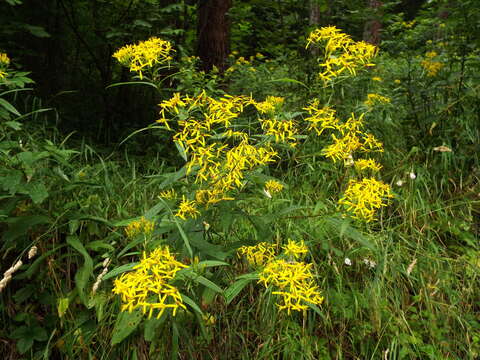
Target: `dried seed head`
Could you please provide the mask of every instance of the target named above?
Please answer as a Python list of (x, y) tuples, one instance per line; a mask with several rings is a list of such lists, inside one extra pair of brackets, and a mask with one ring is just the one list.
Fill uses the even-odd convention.
[(36, 246), (32, 246), (29, 251), (28, 254), (28, 258), (29, 260), (36, 256), (38, 249)]

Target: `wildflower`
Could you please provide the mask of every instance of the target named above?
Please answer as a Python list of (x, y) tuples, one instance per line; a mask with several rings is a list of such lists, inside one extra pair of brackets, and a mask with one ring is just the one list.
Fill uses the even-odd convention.
[(376, 267), (376, 265), (377, 265), (375, 261), (365, 258), (366, 259), (363, 259), (364, 264), (368, 266), (368, 267), (372, 269)]
[(399, 79), (395, 79), (394, 82), (396, 84), (401, 84), (401, 80)]
[(427, 76), (432, 77), (436, 76), (440, 70), (444, 67), (444, 64), (440, 62), (427, 59), (426, 59), (421, 62), (421, 66), (427, 71)]
[(371, 93), (367, 95), (367, 100), (363, 103), (366, 105), (370, 107), (376, 104), (386, 104), (391, 102), (390, 98), (382, 96), (378, 94)]
[(300, 242), (296, 242), (290, 239), (288, 239), (288, 244), (282, 247), (284, 251), (285, 255), (286, 255), (295, 259), (298, 259), (303, 257), (308, 253), (308, 249), (304, 243), (303, 240)]
[(169, 200), (175, 199), (177, 195), (174, 189), (169, 189), (171, 190), (168, 190), (161, 192), (159, 196), (162, 198)]
[(215, 325), (216, 319), (214, 315), (209, 313), (204, 313), (202, 317), (203, 320), (207, 326), (211, 326)]
[(376, 77), (372, 77), (372, 81), (374, 81), (381, 82), (382, 80), (382, 78), (377, 76)]
[(430, 59), (435, 57), (438, 56), (438, 53), (434, 51), (429, 51), (431, 52), (427, 52), (425, 55), (425, 57)]
[(274, 180), (270, 180), (265, 183), (265, 190), (269, 192), (270, 193), (275, 193), (283, 191), (284, 185)]
[(154, 37), (152, 37), (146, 41), (142, 41), (135, 45), (127, 45), (116, 51), (113, 55), (122, 65), (130, 67), (130, 71), (138, 72), (140, 79), (143, 79), (143, 70), (146, 68), (150, 68), (157, 64), (161, 64), (167, 62), (172, 59), (170, 52), (173, 51), (170, 42)]
[(186, 220), (187, 217), (196, 218), (200, 213), (197, 209), (195, 205), (195, 201), (190, 201), (186, 200), (185, 195), (183, 195), (182, 200), (177, 211), (175, 215), (176, 216), (184, 220)]
[(29, 260), (36, 256), (38, 250), (37, 246), (32, 246), (29, 251), (27, 256)]
[(119, 278), (114, 281), (113, 293), (120, 295), (123, 303), (120, 311), (127, 311), (131, 312), (135, 309), (140, 308), (145, 315), (148, 310), (148, 318), (151, 318), (154, 312), (158, 310), (157, 318), (160, 318), (166, 309), (172, 309), (172, 315), (175, 316), (178, 308), (186, 309), (181, 297), (179, 290), (170, 283), (175, 277), (176, 273), (187, 266), (175, 260), (175, 258), (170, 252), (169, 248), (165, 246), (156, 249), (148, 255), (144, 253), (140, 263), (133, 268), (134, 271), (122, 274)]
[(132, 238), (132, 239), (136, 236), (140, 234), (143, 234), (147, 236), (151, 234), (153, 232), (155, 223), (146, 219), (142, 217), (138, 220), (136, 220), (132, 222), (127, 226), (125, 230), (127, 237)]
[(355, 162), (353, 158), (352, 154), (349, 154), (347, 158), (344, 161), (344, 166), (349, 167), (355, 165)]
[(2, 66), (7, 67), (10, 63), (10, 59), (6, 53), (0, 53), (0, 66)]
[(259, 102), (255, 104), (254, 105), (260, 113), (264, 114), (267, 113), (272, 113), (285, 102), (283, 97), (269, 96), (267, 96), (266, 100), (262, 102)]
[(338, 128), (339, 124), (339, 120), (335, 117), (336, 113), (335, 110), (330, 107), (320, 107), (319, 100), (315, 99), (316, 100), (311, 101), (309, 105), (302, 109), (307, 111), (311, 115), (304, 120), (310, 124), (307, 130), (315, 130), (316, 134), (320, 135), (327, 129), (334, 129)]
[(288, 262), (282, 259), (278, 259), (268, 263), (259, 275), (261, 283), (266, 287), (274, 286), (277, 290), (273, 291), (272, 294), (280, 296), (280, 302), (276, 304), (280, 310), (286, 310), (289, 315), (292, 311), (306, 311), (308, 308), (308, 304), (314, 304), (319, 305), (323, 302), (323, 298), (320, 293), (318, 287), (315, 283), (311, 269), (312, 265), (301, 262)]
[(405, 181), (399, 180), (396, 182), (396, 185), (400, 187), (403, 186), (404, 182)]
[(372, 159), (357, 159), (354, 164), (356, 169), (359, 171), (363, 171), (364, 170), (369, 169), (375, 172), (379, 172), (382, 167), (379, 163)]
[(377, 48), (373, 45), (363, 41), (357, 42), (353, 41), (351, 37), (334, 26), (328, 26), (312, 31), (307, 39), (307, 48), (313, 44), (322, 44), (324, 51), (324, 62), (320, 64), (322, 70), (319, 76), (325, 83), (347, 72), (355, 77), (357, 68), (361, 66), (375, 66), (370, 62), (377, 53)]
[(351, 154), (362, 146), (360, 139), (356, 134), (352, 133), (348, 133), (344, 136), (338, 139), (333, 133), (331, 136), (333, 140), (333, 144), (329, 145), (323, 149), (322, 148), (322, 152), (327, 158), (331, 158), (335, 162), (338, 160), (343, 160), (348, 159)]
[(409, 175), (410, 179), (415, 180), (416, 178), (416, 174), (412, 172), (410, 172)]
[(265, 242), (261, 242), (254, 246), (244, 246), (240, 247), (237, 251), (239, 256), (245, 256), (249, 264), (253, 266), (263, 266), (273, 259), (275, 255), (275, 245)]
[(3, 277), (0, 281), (0, 292), (4, 291), (3, 290), (11, 280), (13, 275), (23, 264), (24, 263), (20, 260), (19, 260), (5, 272)]
[(281, 121), (274, 119), (270, 119), (268, 120), (260, 120), (261, 125), (266, 135), (272, 136), (275, 138), (275, 142), (288, 142), (292, 146), (297, 145), (295, 136), (298, 132), (295, 122), (291, 120)]
[(351, 259), (347, 258), (344, 259), (344, 264), (348, 266), (351, 266), (352, 264), (352, 263)]
[(377, 180), (373, 178), (365, 178), (360, 181), (351, 179), (348, 184), (343, 197), (339, 200), (339, 204), (346, 206), (347, 210), (351, 212), (354, 218), (361, 219), (369, 222), (375, 219), (375, 211), (382, 207), (387, 205), (385, 199), (392, 198), (391, 190), (389, 185)]

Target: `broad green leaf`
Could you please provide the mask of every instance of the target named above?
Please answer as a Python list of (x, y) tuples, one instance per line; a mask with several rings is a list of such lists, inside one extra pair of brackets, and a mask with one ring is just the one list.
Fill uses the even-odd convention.
[(107, 280), (111, 278), (121, 274), (128, 271), (132, 270), (134, 266), (135, 266), (139, 263), (137, 262), (133, 263), (131, 263), (122, 265), (112, 270), (106, 274), (105, 275), (102, 279), (105, 280)]
[(183, 294), (181, 294), (182, 300), (185, 304), (189, 305), (192, 309), (198, 313), (203, 316), (203, 313), (199, 306), (189, 297)]
[(0, 98), (0, 106), (1, 106), (8, 111), (18, 116), (21, 116), (21, 114), (16, 110), (14, 106), (9, 103), (9, 102), (4, 99)]
[(29, 195), (34, 203), (38, 205), (42, 203), (49, 195), (48, 191), (45, 185), (41, 182), (36, 182), (28, 185), (27, 189)]
[(164, 322), (167, 317), (165, 311), (160, 318), (160, 319), (153, 317), (150, 319), (145, 320), (144, 331), (144, 337), (146, 341), (153, 341), (155, 338), (157, 328)]
[(114, 327), (111, 341), (111, 345), (115, 345), (120, 343), (127, 337), (137, 328), (141, 321), (143, 317), (143, 313), (138, 309), (131, 312), (121, 312), (118, 316)]
[(57, 311), (60, 318), (62, 318), (65, 314), (68, 309), (69, 305), (69, 298), (67, 297), (65, 298), (61, 298), (58, 300)]
[(258, 275), (257, 273), (254, 273), (250, 274), (246, 274), (241, 277), (238, 277), (236, 281), (229, 287), (224, 291), (225, 301), (227, 305), (251, 282), (255, 280), (258, 280)]
[(75, 281), (81, 300), (86, 305), (88, 304), (87, 297), (85, 293), (85, 289), (90, 278), (93, 274), (93, 262), (90, 256), (83, 245), (80, 241), (78, 237), (74, 235), (69, 235), (71, 236), (67, 236), (66, 242), (83, 256), (84, 260), (83, 266), (79, 269), (75, 275)]

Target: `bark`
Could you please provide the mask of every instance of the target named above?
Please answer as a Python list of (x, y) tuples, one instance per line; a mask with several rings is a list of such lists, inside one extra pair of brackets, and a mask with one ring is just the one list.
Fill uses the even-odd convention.
[(226, 67), (226, 60), (229, 53), (229, 34), (230, 24), (227, 13), (231, 7), (233, 0), (200, 0), (198, 4), (198, 23), (197, 32), (198, 42), (197, 53), (201, 60), (204, 71), (210, 71), (215, 65), (220, 71), (224, 71)]
[(376, 16), (370, 20), (365, 24), (363, 39), (365, 41), (375, 45), (379, 45), (381, 38), (382, 23), (380, 22), (379, 18), (381, 15), (379, 12), (382, 2), (378, 0), (368, 0), (368, 5), (373, 11)]

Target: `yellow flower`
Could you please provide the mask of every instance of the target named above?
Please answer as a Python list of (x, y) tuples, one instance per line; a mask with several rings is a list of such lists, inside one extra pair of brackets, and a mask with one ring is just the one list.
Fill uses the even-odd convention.
[(254, 104), (258, 111), (263, 114), (268, 113), (272, 113), (285, 102), (283, 97), (269, 96), (267, 96), (266, 100), (265, 101)]
[(382, 78), (380, 77), (372, 77), (372, 81), (374, 81), (381, 82), (382, 80)]
[(237, 251), (239, 256), (245, 256), (249, 264), (253, 266), (263, 266), (275, 258), (275, 245), (265, 242), (261, 242), (254, 246), (244, 246), (240, 247)]
[(141, 80), (143, 77), (143, 69), (152, 67), (156, 64), (161, 64), (170, 61), (172, 58), (170, 54), (173, 50), (170, 42), (154, 37), (152, 37), (146, 41), (142, 41), (135, 45), (127, 45), (116, 51), (113, 55), (121, 64), (130, 68), (130, 71), (138, 72)]
[(308, 112), (310, 116), (304, 119), (309, 123), (308, 131), (313, 130), (318, 134), (316, 135), (320, 135), (327, 129), (336, 129), (339, 125), (339, 121), (336, 117), (336, 111), (332, 108), (327, 106), (325, 107), (320, 107), (319, 101), (320, 100), (316, 99), (311, 101), (309, 105), (302, 109)]
[(274, 180), (270, 180), (265, 183), (265, 190), (269, 192), (270, 193), (275, 193), (283, 191), (284, 185)]
[(288, 239), (288, 244), (282, 247), (284, 251), (285, 255), (289, 256), (295, 259), (298, 259), (303, 257), (308, 253), (308, 249), (304, 243), (303, 240), (299, 242), (296, 242), (290, 239)]
[(200, 213), (197, 209), (195, 205), (195, 201), (187, 201), (185, 195), (182, 195), (182, 200), (177, 211), (175, 215), (176, 216), (184, 220), (186, 220), (187, 217), (196, 218)]
[(372, 170), (372, 171), (376, 172), (380, 171), (382, 167), (379, 163), (372, 159), (359, 159), (354, 161), (354, 165), (355, 167), (358, 171), (362, 171), (368, 169)]
[(422, 60), (421, 65), (427, 72), (427, 76), (432, 77), (436, 76), (440, 70), (444, 67), (444, 64), (440, 62), (436, 61), (429, 60), (429, 58)]
[(6, 53), (0, 53), (0, 66), (5, 66), (5, 67), (9, 65), (10, 63), (10, 59)]
[(360, 181), (351, 179), (348, 184), (343, 197), (339, 200), (339, 204), (345, 206), (348, 211), (352, 213), (354, 218), (362, 219), (368, 222), (375, 220), (375, 211), (387, 205), (386, 199), (394, 197), (393, 196), (389, 185), (377, 180), (373, 178), (365, 178)]
[(153, 232), (155, 223), (146, 219), (142, 217), (138, 220), (136, 220), (132, 222), (127, 226), (125, 230), (127, 237), (132, 238), (132, 239), (136, 236), (140, 234), (143, 234), (147, 236), (151, 234)]
[(172, 200), (170, 199), (175, 199), (177, 195), (174, 189), (169, 189), (171, 190), (167, 190), (160, 193), (160, 197), (165, 199)]
[(307, 47), (313, 44), (319, 44), (323, 45), (324, 55), (323, 63), (320, 64), (322, 70), (319, 76), (325, 83), (347, 72), (351, 75), (355, 76), (358, 68), (362, 66), (375, 66), (370, 61), (376, 56), (378, 49), (373, 45), (363, 41), (357, 42), (353, 41), (350, 36), (333, 26), (313, 30), (307, 40)]
[(7, 77), (7, 72), (0, 70), (0, 79), (3, 79)]
[(169, 248), (167, 246), (158, 248), (149, 254), (144, 253), (143, 258), (138, 265), (133, 268), (134, 271), (122, 274), (119, 278), (114, 281), (113, 293), (117, 294), (121, 296), (122, 304), (121, 311), (127, 311), (131, 312), (138, 308), (142, 309), (143, 314), (148, 314), (148, 318), (151, 318), (154, 312), (158, 311), (157, 318), (160, 318), (166, 309), (172, 309), (172, 315), (175, 316), (179, 307), (186, 309), (178, 289), (169, 283), (174, 279), (176, 273), (187, 266), (175, 260), (175, 258), (170, 252)]
[(280, 310), (286, 310), (289, 315), (292, 311), (306, 311), (308, 308), (308, 304), (320, 305), (323, 301), (323, 297), (321, 295), (317, 285), (315, 283), (311, 269), (312, 265), (301, 262), (288, 262), (282, 259), (278, 259), (268, 263), (259, 275), (259, 283), (262, 283), (267, 288), (272, 286), (277, 289), (271, 293), (280, 297), (280, 302), (276, 304)]
[(376, 104), (386, 104), (391, 102), (390, 98), (382, 96), (378, 94), (371, 93), (367, 95), (367, 100), (363, 103), (366, 105), (370, 107), (374, 106)]
[(395, 79), (394, 82), (396, 84), (401, 84), (401, 80), (399, 79)]

